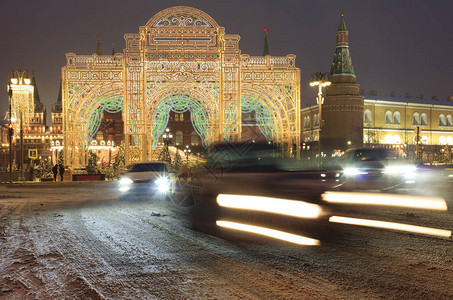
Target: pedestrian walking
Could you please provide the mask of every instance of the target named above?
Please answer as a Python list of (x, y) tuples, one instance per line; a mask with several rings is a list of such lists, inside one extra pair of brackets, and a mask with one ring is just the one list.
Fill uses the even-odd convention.
[(58, 163), (54, 165), (52, 169), (53, 175), (54, 173), (54, 180), (56, 183), (57, 179), (57, 175), (58, 171), (59, 168)]
[(63, 164), (59, 164), (59, 171), (61, 179), (61, 181), (63, 181), (63, 177), (65, 170), (64, 166)]

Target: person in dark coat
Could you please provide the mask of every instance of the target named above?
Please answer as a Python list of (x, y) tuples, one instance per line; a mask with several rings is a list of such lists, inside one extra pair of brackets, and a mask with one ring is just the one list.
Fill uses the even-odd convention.
[(61, 179), (62, 182), (63, 180), (63, 175), (65, 171), (64, 165), (63, 164), (59, 164), (59, 171)]
[(59, 165), (57, 164), (55, 164), (52, 169), (52, 171), (54, 175), (54, 181), (58, 180), (57, 179), (57, 175), (59, 167)]

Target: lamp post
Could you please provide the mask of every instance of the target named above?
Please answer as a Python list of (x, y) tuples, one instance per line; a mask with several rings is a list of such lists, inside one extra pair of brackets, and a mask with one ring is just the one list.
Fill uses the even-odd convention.
[[(20, 152), (19, 175), (19, 181), (24, 181), (23, 154), (23, 128), (24, 122), (28, 122), (30, 115), (34, 113), (34, 109), (33, 94), (34, 87), (31, 85), (31, 81), (28, 77), (28, 70), (13, 71), (13, 77), (10, 78), (10, 82), (8, 88), (10, 95), (10, 114), (11, 122), (13, 122), (17, 119), (16, 116), (19, 115), (20, 139)], [(24, 114), (27, 114), (27, 118), (24, 120), (25, 117)]]
[(9, 105), (9, 123), (8, 128), (9, 142), (10, 162), (9, 167), (10, 165), (9, 172), (9, 182), (12, 183), (12, 169), (13, 153), (12, 149), (13, 149), (12, 145), (13, 137), (13, 130), (14, 130), (12, 122), (12, 98), (13, 92), (9, 83), (7, 89), (8, 87)]
[(189, 145), (186, 145), (186, 149), (185, 147), (184, 152), (186, 156), (186, 161), (188, 165), (188, 159), (191, 152), (191, 148), (190, 150)]
[(169, 128), (167, 128), (166, 127), (165, 132), (163, 135), (163, 140), (166, 146), (167, 152), (168, 150), (168, 146), (171, 142), (173, 137), (172, 133), (171, 133)]
[(321, 140), (321, 133), (323, 125), (322, 112), (322, 105), (324, 101), (324, 99), (322, 96), (322, 87), (326, 87), (331, 85), (331, 82), (327, 80), (327, 75), (330, 73), (324, 73), (318, 72), (312, 74), (312, 80), (310, 83), (310, 87), (318, 86), (318, 92), (317, 103), (319, 107), (318, 118), (318, 133), (319, 157), (323, 156), (322, 155)]

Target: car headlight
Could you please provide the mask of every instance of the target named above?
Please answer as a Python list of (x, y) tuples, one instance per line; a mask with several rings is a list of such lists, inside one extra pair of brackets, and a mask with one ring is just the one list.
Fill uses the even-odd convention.
[(132, 184), (133, 182), (134, 181), (129, 178), (125, 177), (123, 179), (122, 177), (119, 181), (119, 184), (123, 186)]
[(366, 174), (368, 173), (360, 170), (360, 169), (352, 167), (348, 168), (345, 168), (344, 171), (344, 175), (349, 176), (354, 176), (362, 174)]
[(169, 178), (164, 176), (165, 177), (159, 177), (155, 182), (157, 186), (158, 191), (162, 193), (168, 192), (170, 190), (171, 182)]
[(405, 174), (414, 173), (416, 170), (416, 166), (414, 165), (402, 165), (400, 166), (390, 166), (386, 167), (384, 172), (386, 173), (393, 174)]

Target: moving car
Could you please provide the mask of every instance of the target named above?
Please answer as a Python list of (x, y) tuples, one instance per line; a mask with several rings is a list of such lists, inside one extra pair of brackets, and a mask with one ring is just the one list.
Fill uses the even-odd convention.
[(133, 164), (128, 167), (126, 172), (121, 175), (118, 184), (118, 188), (121, 194), (121, 199), (128, 199), (132, 196), (144, 195), (147, 196), (156, 196), (162, 199), (168, 199), (175, 191), (175, 177), (174, 172), (172, 172), (166, 162), (158, 161), (150, 161), (148, 162), (141, 162)]
[(354, 148), (346, 151), (339, 163), (343, 170), (342, 180), (345, 185), (352, 188), (379, 189), (386, 188), (390, 188), (404, 184), (411, 184), (415, 182), (416, 172), (416, 165), (398, 157), (392, 152), (386, 149), (380, 148)]
[(262, 232), (279, 235), (278, 240), (281, 236), (292, 235), (297, 235), (297, 239), (306, 240), (308, 244), (316, 244), (328, 234), (328, 218), (330, 214), (327, 205), (321, 201), (321, 194), (326, 188), (326, 182), (322, 181), (318, 170), (317, 176), (309, 174), (305, 171), (294, 171), (297, 160), (280, 157), (282, 153), (269, 144), (243, 143), (228, 143), (215, 145), (207, 157), (206, 172), (200, 175), (197, 183), (197, 188), (202, 189), (202, 193), (196, 193), (200, 199), (195, 199), (194, 204), (190, 209), (191, 227), (201, 231), (215, 234), (226, 235), (242, 236), (241, 232), (259, 232), (256, 236), (267, 235)]

